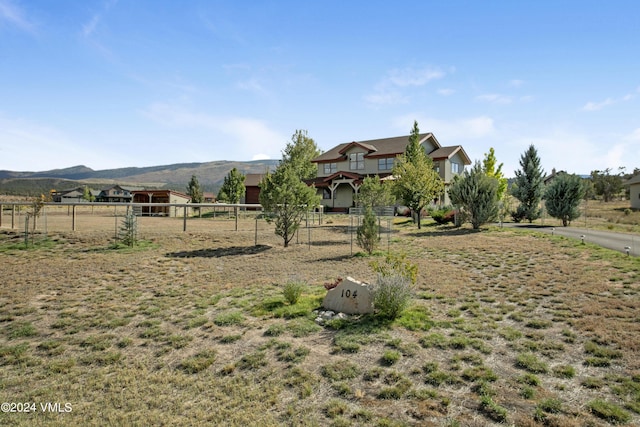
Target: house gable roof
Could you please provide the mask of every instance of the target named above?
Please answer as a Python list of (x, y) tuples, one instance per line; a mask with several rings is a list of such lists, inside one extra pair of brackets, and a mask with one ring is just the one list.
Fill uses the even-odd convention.
[(640, 174), (637, 174), (629, 179), (624, 185), (629, 185), (640, 184)]
[(470, 159), (462, 147), (463, 146), (458, 145), (458, 146), (441, 147), (428, 154), (433, 160), (437, 160), (450, 159), (456, 154), (460, 154), (462, 158), (465, 165), (470, 165), (471, 161)]
[(262, 180), (264, 178), (265, 174), (252, 174), (250, 173), (245, 175), (245, 179), (244, 183), (245, 187), (257, 187)]
[[(404, 153), (409, 142), (409, 135), (396, 137), (345, 143), (339, 144), (311, 161), (315, 163), (326, 163), (346, 160), (344, 153), (355, 146), (361, 147), (367, 151), (366, 157), (370, 158), (393, 157)], [(442, 147), (432, 133), (420, 134), (420, 144), (428, 140), (438, 149)]]

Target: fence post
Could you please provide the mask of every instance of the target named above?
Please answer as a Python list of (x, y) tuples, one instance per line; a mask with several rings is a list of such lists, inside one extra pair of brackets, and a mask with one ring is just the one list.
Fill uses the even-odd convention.
[(258, 245), (257, 240), (258, 242), (258, 217), (256, 214), (255, 221), (255, 241), (254, 246), (256, 246)]
[(354, 216), (350, 215), (350, 228), (349, 226), (350, 234), (350, 239), (351, 251), (351, 255), (353, 255), (353, 217)]
[(390, 242), (391, 224), (391, 220), (389, 219), (387, 219), (387, 252), (389, 255), (390, 251)]
[(11, 229), (14, 229), (15, 227), (15, 205), (12, 205), (11, 214)]
[(76, 231), (76, 206), (75, 203), (72, 207), (72, 231)]
[(239, 216), (238, 207), (236, 206), (234, 206), (235, 222), (235, 230), (237, 233), (238, 229), (238, 214)]
[(183, 232), (186, 232), (187, 228), (187, 208), (185, 205), (183, 208)]
[(3, 211), (3, 207), (1, 203), (0, 204), (0, 227), (2, 227), (2, 221)]

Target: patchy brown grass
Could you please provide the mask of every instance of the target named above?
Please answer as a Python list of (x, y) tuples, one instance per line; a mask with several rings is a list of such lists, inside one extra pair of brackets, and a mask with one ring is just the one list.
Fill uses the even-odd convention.
[[(368, 316), (322, 328), (315, 325), (313, 312), (326, 292), (323, 284), (348, 275), (367, 281), (375, 279), (366, 256), (352, 256), (346, 217), (333, 217), (330, 223), (312, 229), (312, 246), (307, 245), (305, 229), (294, 246), (284, 249), (268, 224), (260, 222), (258, 248), (250, 218), (235, 233), (232, 220), (191, 220), (188, 233), (178, 231), (182, 220), (148, 219), (142, 233), (147, 245), (135, 250), (110, 250), (111, 231), (56, 232), (47, 242), (28, 250), (19, 249), (20, 238), (5, 230), (0, 233), (0, 261), (3, 284), (0, 291), (0, 393), (3, 402), (71, 403), (71, 413), (10, 413), (0, 413), (1, 425), (178, 425), (189, 424), (262, 425), (515, 425), (604, 425), (617, 422), (640, 423), (640, 259), (584, 246), (563, 238), (510, 229), (493, 229), (477, 232), (428, 226), (422, 230), (398, 220), (389, 246), (392, 252), (405, 252), (420, 272), (413, 305), (393, 323)], [(281, 291), (293, 279), (307, 284), (296, 305), (289, 305)]]

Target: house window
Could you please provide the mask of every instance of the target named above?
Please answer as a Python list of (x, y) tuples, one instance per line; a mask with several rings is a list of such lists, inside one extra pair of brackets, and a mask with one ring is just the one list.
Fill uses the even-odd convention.
[(439, 164), (434, 166), (434, 170), (438, 173), (440, 173), (440, 168)]
[[(322, 198), (326, 200), (330, 200), (331, 198), (331, 193), (330, 189), (326, 188), (323, 188), (323, 194)], [(335, 197), (335, 192), (334, 194), (334, 199)]]
[(378, 169), (381, 170), (393, 170), (394, 158), (382, 158), (378, 160)]
[(337, 164), (335, 163), (325, 163), (324, 166), (324, 174), (329, 175), (337, 172)]
[(353, 153), (349, 155), (350, 163), (350, 170), (363, 170), (364, 168), (364, 153)]
[(458, 174), (462, 172), (462, 168), (460, 164), (453, 162), (452, 161), (451, 166), (452, 173)]

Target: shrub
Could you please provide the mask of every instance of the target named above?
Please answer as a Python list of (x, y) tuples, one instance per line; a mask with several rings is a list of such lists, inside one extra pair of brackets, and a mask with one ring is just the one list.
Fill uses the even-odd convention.
[(380, 240), (379, 235), (379, 229), (376, 220), (376, 216), (371, 207), (367, 206), (364, 211), (363, 224), (357, 228), (357, 244), (369, 254), (372, 254), (378, 245)]
[(385, 258), (384, 262), (374, 261), (370, 264), (375, 273), (385, 276), (398, 275), (408, 280), (412, 285), (416, 283), (417, 279), (417, 266), (406, 260), (406, 254), (388, 254)]
[(432, 219), (437, 223), (442, 225), (449, 223), (454, 223), (455, 219), (455, 215), (456, 213), (453, 209), (449, 208), (442, 208), (444, 209), (432, 210), (431, 215)]
[(412, 287), (409, 281), (405, 278), (398, 275), (385, 276), (379, 274), (377, 282), (372, 291), (372, 297), (374, 306), (380, 316), (385, 318), (394, 319), (398, 317), (407, 307), (410, 302), (412, 294)]
[(406, 255), (394, 255), (390, 254), (385, 257), (384, 263), (376, 261), (371, 264), (372, 268), (378, 275), (378, 281), (371, 291), (374, 306), (380, 316), (389, 319), (396, 319), (410, 303), (413, 291), (413, 286), (416, 282), (417, 278), (417, 266), (406, 260)]
[(304, 283), (299, 281), (290, 281), (285, 284), (283, 291), (283, 294), (287, 302), (291, 305), (296, 304), (298, 300), (301, 295), (304, 288)]

